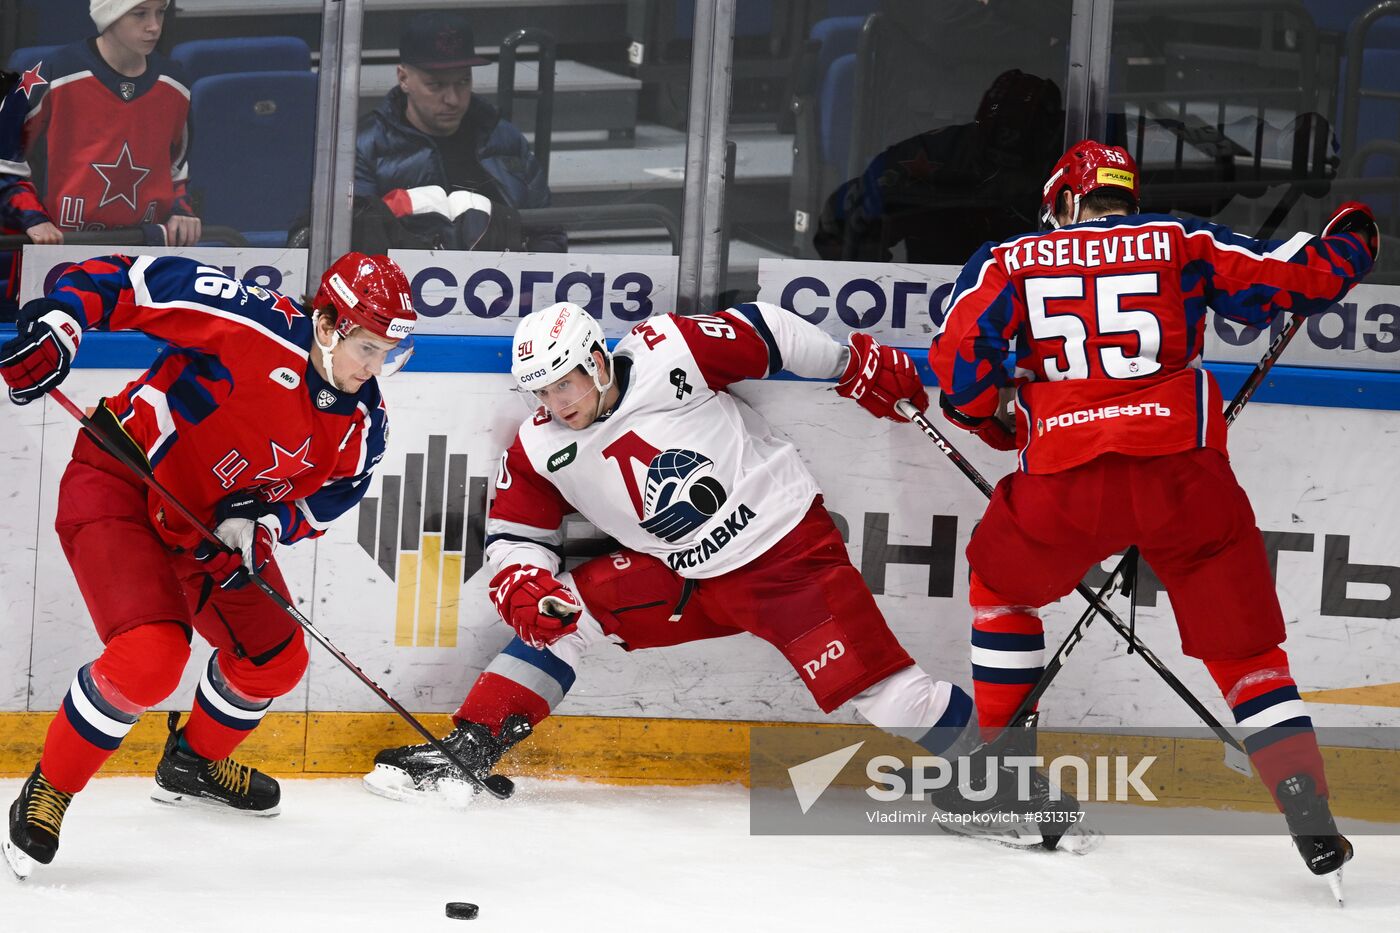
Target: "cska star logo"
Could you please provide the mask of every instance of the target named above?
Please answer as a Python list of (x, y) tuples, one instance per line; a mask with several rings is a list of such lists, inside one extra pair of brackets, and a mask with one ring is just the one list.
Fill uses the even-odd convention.
[(49, 84), (47, 80), (42, 77), (40, 72), (43, 65), (41, 60), (32, 68), (24, 72), (16, 86), (26, 95), (26, 100), (30, 99), (35, 88)]
[(265, 496), (269, 502), (277, 502), (293, 490), (291, 479), (316, 466), (306, 458), (312, 439), (308, 436), (297, 450), (286, 450), (274, 441), (270, 442), (273, 464), (258, 474), (253, 478), (267, 484), (263, 487)]
[(112, 202), (119, 201), (125, 202), (133, 211), (137, 210), (138, 190), (140, 185), (151, 172), (150, 168), (136, 165), (128, 144), (124, 142), (118, 156), (110, 163), (89, 163), (102, 179), (105, 185), (104, 191), (98, 206), (103, 207)]
[(272, 306), (272, 310), (276, 311), (284, 317), (289, 328), (293, 325), (296, 319), (300, 316), (300, 312), (294, 303), (289, 298), (284, 295), (278, 294), (275, 302)]

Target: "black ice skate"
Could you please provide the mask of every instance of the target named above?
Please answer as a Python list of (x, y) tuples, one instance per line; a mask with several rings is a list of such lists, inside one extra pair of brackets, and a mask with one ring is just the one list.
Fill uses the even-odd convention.
[[(931, 802), (949, 818), (939, 820), (939, 828), (954, 835), (963, 835), (1022, 849), (1039, 848), (1085, 854), (1097, 845), (1101, 837), (1084, 826), (1082, 810), (1074, 796), (1053, 784), (1039, 768), (1019, 768), (1004, 762), (1009, 758), (1035, 755), (1034, 730), (1009, 730), (995, 741), (980, 746), (967, 755), (969, 783), (975, 794), (965, 795), (954, 783), (932, 795)], [(987, 800), (971, 800), (969, 796), (980, 796), (987, 786), (989, 757), (996, 759), (994, 792)], [(1027, 793), (1023, 795), (1018, 786), (1023, 773), (1027, 775)]]
[(1339, 833), (1327, 800), (1317, 793), (1312, 777), (1306, 775), (1297, 775), (1280, 782), (1277, 793), (1293, 840), (1306, 865), (1313, 874), (1325, 877), (1340, 906), (1343, 902), (1342, 881), (1342, 866), (1353, 857), (1353, 848), (1348, 839)]
[[(460, 806), (471, 802), (477, 790), (440, 751), (431, 744), (424, 743), (383, 750), (376, 755), (374, 769), (362, 779), (367, 789), (378, 795), (398, 800), (415, 800)], [(531, 725), (525, 716), (517, 714), (505, 718), (499, 736), (493, 736), (486, 726), (464, 720), (440, 741), (482, 780), (504, 781), (500, 776), (492, 777), (491, 772), (505, 752), (532, 734)]]
[(31, 873), (35, 863), (50, 864), (57, 852), (63, 819), (73, 795), (59, 791), (50, 784), (37, 766), (22, 787), (10, 810), (9, 836), (2, 842), (5, 859), (21, 881)]
[(214, 761), (180, 749), (179, 738), (183, 730), (178, 730), (179, 712), (170, 712), (168, 722), (170, 733), (155, 774), (156, 787), (150, 796), (158, 802), (182, 805), (195, 805), (238, 812), (253, 816), (267, 817), (279, 815), (280, 788), (276, 780), (231, 758)]

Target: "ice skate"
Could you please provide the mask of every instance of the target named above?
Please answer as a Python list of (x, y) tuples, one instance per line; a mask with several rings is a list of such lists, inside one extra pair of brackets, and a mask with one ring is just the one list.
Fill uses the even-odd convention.
[(50, 784), (37, 766), (24, 784), (10, 811), (9, 833), (2, 846), (7, 863), (18, 879), (23, 880), (32, 872), (35, 863), (48, 864), (52, 862), (58, 848), (62, 822), (73, 795), (59, 791)]
[(214, 761), (181, 749), (179, 740), (183, 730), (178, 730), (179, 712), (170, 712), (168, 721), (170, 734), (155, 774), (156, 787), (150, 796), (158, 802), (180, 805), (192, 805), (239, 812), (254, 816), (269, 817), (279, 815), (280, 788), (276, 780), (231, 758)]
[(1338, 832), (1327, 799), (1317, 794), (1312, 778), (1307, 775), (1297, 775), (1280, 782), (1278, 789), (1278, 795), (1293, 841), (1311, 873), (1325, 878), (1340, 907), (1344, 904), (1342, 885), (1342, 867), (1353, 855), (1353, 847), (1349, 840)]
[[(1007, 759), (1035, 754), (1033, 732), (1028, 736), (1018, 735), (1014, 741), (1002, 738), (974, 749), (967, 758), (970, 789), (976, 794), (985, 787), (988, 759), (997, 761), (995, 792), (986, 800), (972, 800), (954, 783), (932, 795), (931, 802), (941, 813), (938, 826), (946, 832), (985, 840), (1016, 848), (1058, 850), (1084, 854), (1101, 842), (1101, 836), (1085, 828), (1079, 802), (1068, 792), (1056, 787), (1039, 768), (1019, 769), (1007, 763)], [(1027, 795), (1019, 794), (1018, 785), (1022, 772), (1028, 776)]]
[[(371, 792), (391, 799), (438, 803), (453, 806), (463, 806), (471, 802), (477, 790), (445, 755), (431, 744), (424, 743), (382, 750), (375, 756), (375, 768), (363, 778), (364, 786)], [(508, 749), (531, 735), (531, 727), (526, 717), (517, 714), (506, 718), (499, 736), (493, 736), (485, 725), (461, 721), (441, 742), (484, 782), (492, 777), (491, 771)]]

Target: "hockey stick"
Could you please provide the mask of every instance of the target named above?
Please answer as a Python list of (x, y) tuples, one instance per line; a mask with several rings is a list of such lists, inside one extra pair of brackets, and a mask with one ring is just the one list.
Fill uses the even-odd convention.
[[(1091, 604), (1089, 615), (1097, 611), (1125, 639), (1166, 684), (1174, 690), (1227, 747), (1226, 765), (1247, 775), (1251, 773), (1247, 756), (1242, 746), (1219, 722), (1213, 715), (1137, 637), (1114, 611), (1081, 581), (1074, 589)], [(957, 451), (940, 431), (908, 400), (900, 400), (896, 405), (897, 411), (917, 425), (923, 432), (986, 497), (991, 498), (993, 489), (980, 472)], [(1068, 653), (1063, 645), (1061, 651)]]
[[(1004, 731), (1009, 734), (1013, 729), (1027, 729), (1036, 727), (1038, 715), (1034, 708), (1064, 665), (1064, 660), (1084, 637), (1083, 633), (1098, 615), (1097, 606), (1103, 602), (1115, 587), (1115, 582), (1121, 579), (1128, 564), (1126, 557), (1114, 569), (1066, 636), (1055, 654), (1045, 666), (1040, 677), (1009, 719)], [(1227, 748), (1227, 756), (1234, 754)]]
[[(473, 785), (499, 799), (506, 799), (514, 793), (514, 784), (504, 775), (490, 775), (483, 781), (411, 714), (342, 652), (305, 616), (252, 568), (248, 568), (249, 577), (263, 592), (315, 640), (374, 692), (396, 713), (460, 770)], [(108, 439), (97, 425), (62, 392), (55, 388), (47, 393), (76, 419), (99, 446), (119, 461), (162, 498), (168, 506), (209, 542), (222, 550), (228, 550), (228, 546), (156, 480), (148, 469), (135, 461), (130, 455)]]

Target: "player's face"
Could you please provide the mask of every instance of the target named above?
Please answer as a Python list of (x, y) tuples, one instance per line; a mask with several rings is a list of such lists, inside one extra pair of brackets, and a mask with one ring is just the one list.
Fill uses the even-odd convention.
[[(535, 399), (547, 407), (554, 417), (572, 429), (581, 430), (592, 424), (597, 419), (599, 391), (592, 377), (580, 366), (549, 385), (533, 392)], [(595, 353), (595, 361), (602, 355)]]
[(136, 54), (146, 56), (153, 52), (161, 34), (166, 13), (164, 0), (145, 0), (111, 24), (106, 33), (112, 41)]
[(423, 69), (412, 66), (400, 65), (398, 70), (399, 84), (406, 95), (408, 115), (415, 126), (433, 135), (447, 136), (456, 132), (470, 105), (472, 88), (472, 67), (433, 69)]
[(334, 374), (338, 387), (347, 392), (357, 392), (369, 379), (382, 374), (387, 356), (397, 347), (398, 343), (379, 339), (358, 328), (337, 342), (332, 354)]

